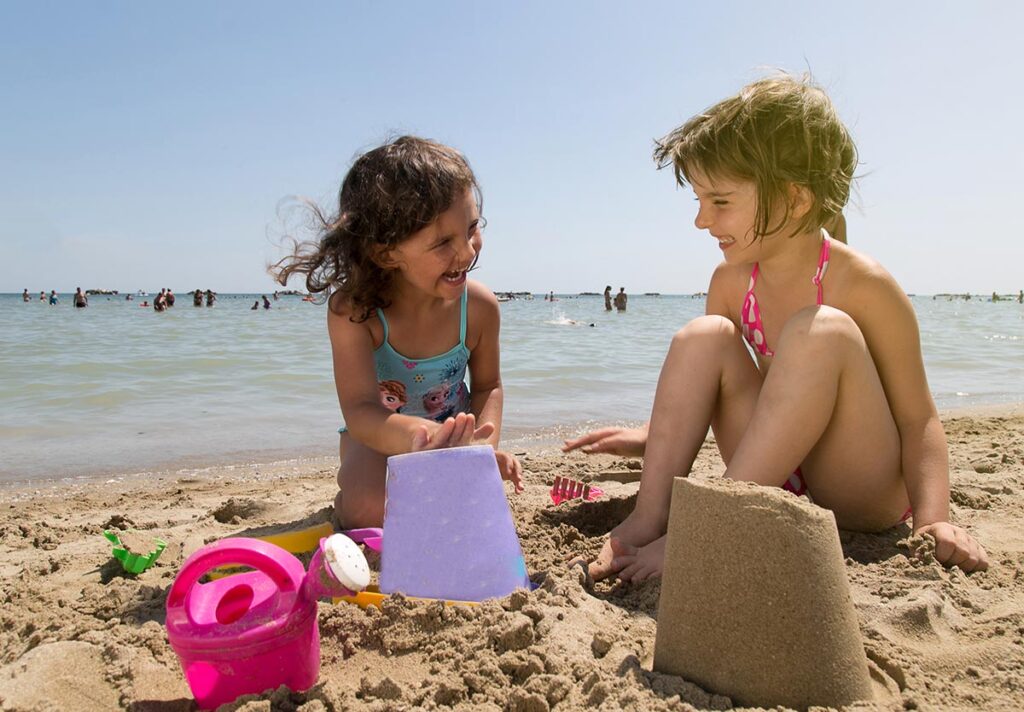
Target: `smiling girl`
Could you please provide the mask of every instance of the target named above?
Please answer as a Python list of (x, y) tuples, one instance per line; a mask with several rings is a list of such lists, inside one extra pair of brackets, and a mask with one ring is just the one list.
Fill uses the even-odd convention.
[(966, 530), (949, 522), (949, 478), (946, 439), (927, 384), (914, 310), (903, 289), (880, 264), (831, 237), (822, 226), (835, 224), (848, 198), (857, 159), (855, 145), (825, 93), (807, 80), (784, 75), (760, 80), (696, 116), (659, 142), (654, 156), (661, 167), (673, 166), (678, 184), (693, 188), (697, 204), (696, 226), (710, 235), (723, 255), (708, 288), (706, 315), (691, 321), (675, 335), (662, 369), (647, 431), (606, 428), (566, 443), (566, 449), (646, 455), (636, 509), (613, 532), (589, 572), (598, 579), (615, 573), (625, 580), (643, 579), (661, 572), (673, 477), (688, 473), (710, 426), (730, 478), (785, 488), (831, 510), (842, 529), (881, 531), (912, 517), (914, 532), (934, 537), (936, 559), (968, 571), (987, 568), (987, 554)]
[[(499, 364), (499, 307), (493, 292), (466, 276), (475, 265), (483, 242), (480, 190), (466, 159), (455, 149), (421, 138), (404, 136), (359, 156), (342, 182), (337, 215), (328, 221), (317, 212), (322, 228), (318, 242), (297, 246), (295, 253), (276, 265), (276, 278), (284, 285), (292, 273), (305, 274), (308, 292), (328, 294), (328, 326), (338, 398), (346, 425), (340, 429), (339, 492), (335, 499), (335, 519), (344, 528), (381, 526), (384, 512), (386, 456), (420, 450), (474, 444), (498, 445), (502, 414), (503, 396)], [(496, 452), (501, 475), (521, 490), (521, 466), (512, 455)], [(403, 403), (391, 402), (381, 393), (400, 393)]]

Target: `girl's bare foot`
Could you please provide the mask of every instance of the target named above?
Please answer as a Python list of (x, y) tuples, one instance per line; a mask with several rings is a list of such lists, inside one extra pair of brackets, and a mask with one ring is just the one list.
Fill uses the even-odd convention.
[(638, 547), (621, 542), (614, 538), (610, 540), (612, 550), (616, 553), (612, 561), (612, 568), (618, 571), (618, 576), (622, 581), (631, 582), (640, 582), (652, 577), (660, 577), (664, 567), (665, 548), (667, 535), (663, 535), (645, 546)]
[(623, 557), (630, 557), (642, 547), (653, 542), (664, 534), (664, 523), (660, 524), (651, 518), (638, 514), (635, 509), (625, 520), (612, 530), (607, 541), (605, 541), (600, 553), (587, 567), (588, 573), (592, 580), (599, 581), (619, 573), (623, 567), (634, 563), (632, 559), (623, 562)]

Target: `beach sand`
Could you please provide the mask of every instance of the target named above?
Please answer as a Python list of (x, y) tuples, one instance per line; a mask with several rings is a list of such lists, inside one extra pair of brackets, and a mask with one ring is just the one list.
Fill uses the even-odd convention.
[[(564, 455), (552, 447), (523, 453), (527, 490), (509, 498), (528, 566), (540, 588), (467, 609), (395, 599), (378, 611), (345, 604), (320, 604), (322, 663), (319, 684), (305, 694), (279, 690), (239, 700), (227, 710), (378, 710), (445, 708), (534, 711), (594, 708), (644, 710), (728, 709), (732, 700), (679, 677), (652, 672), (660, 583), (588, 585), (580, 569), (565, 565), (571, 556), (597, 553), (605, 533), (633, 508), (639, 461), (609, 456)], [(184, 558), (204, 544), (222, 537), (294, 527), (325, 520), (334, 494), (334, 470), (328, 459), (114, 478), (108, 481), (12, 488), (0, 490), (0, 566), (3, 606), (0, 610), (0, 704), (4, 710), (128, 709), (169, 711), (192, 709), (192, 699), (163, 627), (165, 595)], [(878, 535), (839, 533), (860, 634), (870, 661), (893, 681), (896, 698), (852, 705), (849, 709), (1024, 709), (1024, 407), (944, 414), (950, 446), (953, 519), (969, 526), (991, 553), (992, 569), (970, 576), (938, 566), (928, 553), (928, 542), (912, 538), (906, 526)], [(100, 533), (106, 528), (137, 530), (169, 542), (157, 565), (137, 576), (125, 575)], [(546, 492), (555, 475), (596, 479), (607, 495), (594, 503), (552, 506)], [(724, 469), (710, 440), (702, 449), (693, 471), (696, 478), (718, 477)]]

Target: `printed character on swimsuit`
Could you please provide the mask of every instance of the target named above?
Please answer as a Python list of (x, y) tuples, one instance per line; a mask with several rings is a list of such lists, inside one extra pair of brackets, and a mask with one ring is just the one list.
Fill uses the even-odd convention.
[(452, 388), (446, 381), (428, 390), (423, 397), (422, 402), (427, 418), (437, 421), (441, 421), (454, 414), (454, 403), (450, 403), (452, 392)]
[(395, 380), (387, 380), (378, 382), (382, 404), (388, 409), (399, 414), (402, 408), (408, 403), (406, 388), (404, 384)]

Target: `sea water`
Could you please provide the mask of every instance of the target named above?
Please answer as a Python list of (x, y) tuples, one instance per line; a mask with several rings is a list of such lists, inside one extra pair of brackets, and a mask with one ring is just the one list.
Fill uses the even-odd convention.
[[(73, 309), (71, 295), (64, 294), (56, 307), (18, 295), (0, 295), (0, 482), (135, 472), (235, 462), (255, 462), (335, 453), (342, 419), (334, 386), (325, 307), (284, 295), (268, 309), (250, 310), (258, 295), (221, 295), (213, 308), (193, 307), (190, 293), (182, 293), (175, 307), (161, 314), (121, 296), (92, 295), (88, 309)], [(596, 425), (644, 421), (649, 415), (658, 374), (673, 333), (706, 308), (702, 297), (632, 295), (626, 313), (604, 312), (602, 297), (558, 295), (552, 303), (539, 296), (502, 303), (501, 360), (505, 395), (503, 445), (510, 447), (549, 442)], [(1024, 402), (1024, 306), (1012, 301), (917, 296), (911, 299), (919, 320), (929, 385), (940, 408)]]

